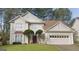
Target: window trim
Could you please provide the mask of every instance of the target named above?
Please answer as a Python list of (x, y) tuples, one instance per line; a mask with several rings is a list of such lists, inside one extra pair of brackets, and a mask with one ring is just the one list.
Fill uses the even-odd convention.
[(69, 36), (67, 35), (49, 35), (50, 38), (69, 38)]

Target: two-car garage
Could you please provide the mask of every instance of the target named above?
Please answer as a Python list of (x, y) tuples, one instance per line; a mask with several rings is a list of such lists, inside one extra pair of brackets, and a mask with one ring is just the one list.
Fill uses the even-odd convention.
[(61, 44), (59, 45), (64, 44), (73, 44), (73, 33), (47, 33), (48, 38), (47, 39), (47, 44), (59, 44), (57, 45)]

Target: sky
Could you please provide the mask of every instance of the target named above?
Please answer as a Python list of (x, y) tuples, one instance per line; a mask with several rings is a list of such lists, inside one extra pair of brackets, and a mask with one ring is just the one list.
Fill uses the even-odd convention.
[(72, 13), (72, 18), (79, 17), (79, 8), (70, 8), (70, 9)]

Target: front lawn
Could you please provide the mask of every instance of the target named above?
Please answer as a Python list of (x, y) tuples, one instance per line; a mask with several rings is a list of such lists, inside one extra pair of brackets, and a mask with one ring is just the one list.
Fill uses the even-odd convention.
[(10, 45), (0, 46), (0, 48), (2, 48), (8, 51), (58, 51), (59, 50), (56, 46), (50, 45), (38, 44), (29, 44), (27, 45)]

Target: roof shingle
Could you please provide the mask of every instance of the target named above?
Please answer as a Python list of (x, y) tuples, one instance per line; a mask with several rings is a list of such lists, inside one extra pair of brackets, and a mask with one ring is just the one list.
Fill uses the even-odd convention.
[(61, 21), (55, 20), (49, 20), (45, 21), (45, 26), (43, 27), (44, 29), (45, 30), (54, 25), (60, 22)]

